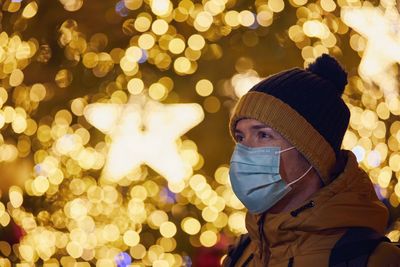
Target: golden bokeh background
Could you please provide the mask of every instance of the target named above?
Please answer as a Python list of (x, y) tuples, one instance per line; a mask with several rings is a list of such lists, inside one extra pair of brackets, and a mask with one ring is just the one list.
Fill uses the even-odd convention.
[[(229, 162), (233, 146), (227, 127), (229, 115), (237, 99), (262, 78), (281, 70), (297, 66), (304, 67), (325, 52), (336, 56), (349, 73), (349, 82), (343, 96), (351, 111), (350, 125), (343, 142), (343, 148), (354, 151), (361, 166), (369, 175), (381, 200), (387, 205), (391, 213), (386, 235), (393, 241), (398, 241), (400, 236), (399, 210), (400, 194), (400, 102), (398, 94), (398, 64), (400, 60), (400, 25), (396, 1), (322, 0), (277, 0), (259, 1), (227, 0), (179, 1), (157, 0), (1, 0), (0, 55), (0, 266), (192, 266), (218, 266), (228, 245), (239, 235), (246, 232), (244, 223), (245, 209), (231, 190), (228, 174)], [(107, 162), (116, 162), (125, 172), (113, 178), (113, 170), (106, 171)], [(117, 149), (112, 146), (122, 139)], [(128, 136), (133, 131), (137, 137)]]

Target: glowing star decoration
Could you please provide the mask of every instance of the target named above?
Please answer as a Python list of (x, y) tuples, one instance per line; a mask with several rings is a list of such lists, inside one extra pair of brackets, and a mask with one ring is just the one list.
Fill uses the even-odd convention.
[(202, 121), (204, 117), (204, 113), (200, 105), (196, 104), (164, 104), (151, 100), (144, 96), (131, 96), (127, 104), (107, 104), (97, 103), (88, 105), (84, 111), (84, 115), (89, 123), (110, 136), (112, 141), (109, 150), (106, 163), (102, 173), (106, 178), (115, 181), (119, 180), (144, 163), (166, 178), (169, 182), (178, 182), (186, 176), (191, 165), (186, 165), (179, 153), (176, 141), (182, 135)]
[(359, 68), (359, 73), (362, 78), (367, 81), (373, 82), (379, 86), (384, 93), (386, 100), (396, 99), (398, 95), (398, 91), (397, 73), (394, 68), (396, 63), (400, 63), (400, 16), (395, 6), (395, 1), (385, 1), (386, 10), (383, 12), (381, 8), (368, 7), (356, 8), (343, 8), (341, 15), (343, 21), (368, 40)]

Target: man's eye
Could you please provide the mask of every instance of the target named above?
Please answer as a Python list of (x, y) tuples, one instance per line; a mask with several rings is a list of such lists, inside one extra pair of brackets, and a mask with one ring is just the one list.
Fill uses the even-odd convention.
[(262, 138), (270, 138), (271, 137), (268, 133), (264, 132), (259, 132), (259, 137)]
[(242, 142), (244, 138), (241, 136), (238, 135), (236, 136), (235, 137), (236, 142)]

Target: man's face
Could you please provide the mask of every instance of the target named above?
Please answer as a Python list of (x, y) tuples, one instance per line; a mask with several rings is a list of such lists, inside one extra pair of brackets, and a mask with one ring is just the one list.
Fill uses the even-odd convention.
[[(293, 147), (294, 146), (290, 143), (279, 133), (263, 123), (254, 119), (240, 119), (236, 125), (234, 137), (237, 142), (249, 147), (278, 147), (282, 150)], [(297, 149), (292, 149), (280, 154), (280, 173), (283, 180), (288, 183), (295, 180), (303, 174), (309, 168), (310, 164)]]

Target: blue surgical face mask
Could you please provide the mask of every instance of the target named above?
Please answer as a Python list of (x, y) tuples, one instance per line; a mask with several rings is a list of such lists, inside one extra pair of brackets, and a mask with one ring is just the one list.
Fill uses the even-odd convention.
[(286, 195), (291, 189), (291, 185), (300, 180), (311, 170), (312, 166), (300, 177), (288, 184), (282, 179), (279, 172), (280, 158), (280, 154), (294, 148), (292, 147), (281, 151), (279, 147), (258, 147), (256, 148), (248, 147), (238, 143), (233, 153), (230, 164), (230, 179), (234, 193), (247, 209), (252, 213), (258, 214), (268, 210)]

